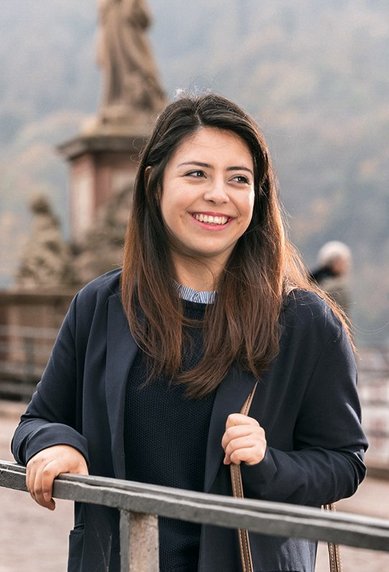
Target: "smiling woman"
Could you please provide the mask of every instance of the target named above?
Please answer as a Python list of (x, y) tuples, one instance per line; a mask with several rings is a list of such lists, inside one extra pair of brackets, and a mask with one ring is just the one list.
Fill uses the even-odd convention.
[[(101, 276), (80, 291), (71, 304), (40, 384), (15, 434), (12, 447), (17, 461), (27, 464), (27, 487), (36, 502), (53, 510), (52, 487), (55, 476), (65, 472), (102, 475), (219, 494), (231, 494), (229, 464), (240, 464), (246, 497), (318, 506), (352, 495), (365, 474), (363, 454), (367, 444), (361, 427), (354, 355), (343, 314), (307, 278), (298, 256), (285, 237), (278, 194), (266, 143), (255, 122), (233, 102), (213, 94), (177, 99), (161, 113), (140, 161), (126, 239), (123, 269)], [(237, 531), (161, 518), (159, 522), (161, 572), (236, 572), (240, 567)], [(117, 513), (100, 507), (76, 505), (76, 525), (70, 536), (69, 572), (119, 572), (120, 547)], [(314, 571), (317, 546), (313, 542), (252, 534), (251, 543), (255, 571)], [(255, 386), (256, 392), (248, 415), (239, 412)]]

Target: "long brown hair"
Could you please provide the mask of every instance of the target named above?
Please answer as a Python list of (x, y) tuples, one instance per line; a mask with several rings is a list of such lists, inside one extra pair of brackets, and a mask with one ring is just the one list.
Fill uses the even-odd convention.
[[(237, 105), (221, 96), (207, 93), (202, 95), (182, 97), (167, 106), (158, 119), (151, 137), (142, 154), (135, 184), (133, 202), (125, 243), (122, 279), (122, 300), (132, 333), (139, 346), (146, 352), (150, 363), (149, 380), (162, 373), (178, 382), (186, 383), (189, 396), (200, 397), (216, 388), (234, 363), (258, 378), (279, 351), (279, 315), (286, 290), (297, 286), (311, 289), (298, 255), (286, 239), (275, 178), (265, 140), (254, 120)], [(235, 133), (246, 143), (252, 155), (254, 166), (255, 199), (252, 220), (247, 230), (238, 241), (218, 281), (216, 302), (208, 306), (204, 320), (204, 354), (198, 365), (189, 371), (181, 372), (184, 322), (183, 308), (174, 283), (175, 275), (171, 254), (169, 232), (162, 219), (159, 202), (164, 170), (170, 158), (181, 142), (203, 126), (214, 127)]]

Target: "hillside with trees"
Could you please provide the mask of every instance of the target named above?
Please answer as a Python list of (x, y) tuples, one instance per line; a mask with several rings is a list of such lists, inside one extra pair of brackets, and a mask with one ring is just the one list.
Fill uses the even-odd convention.
[[(365, 344), (389, 342), (389, 192), (389, 3), (383, 0), (285, 0), (199, 0), (194, 4), (178, 0), (148, 0), (154, 19), (151, 37), (164, 86), (172, 99), (177, 88), (213, 89), (237, 100), (257, 118), (270, 144), (280, 183), (281, 195), (287, 211), (291, 238), (302, 252), (308, 265), (314, 265), (317, 250), (326, 240), (337, 239), (348, 243), (354, 254), (354, 321), (358, 339)], [(87, 117), (96, 113), (100, 95), (100, 77), (96, 62), (96, 30), (97, 10), (95, 0), (26, 0), (22, 7), (11, 0), (3, 0), (0, 24), (0, 54), (2, 65), (0, 81), (0, 234), (2, 247), (0, 255), (0, 284), (10, 286), (20, 252), (29, 230), (30, 222), (28, 203), (34, 194), (45, 192), (62, 220), (64, 232), (68, 235), (67, 168), (54, 147), (76, 133)]]

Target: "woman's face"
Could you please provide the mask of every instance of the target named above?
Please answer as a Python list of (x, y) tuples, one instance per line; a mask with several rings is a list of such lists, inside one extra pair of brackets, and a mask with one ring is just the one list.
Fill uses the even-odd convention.
[(224, 266), (236, 243), (249, 226), (253, 214), (254, 196), (254, 169), (252, 155), (246, 143), (233, 132), (204, 126), (181, 143), (168, 162), (163, 175), (161, 206), (163, 220), (175, 239), (173, 258), (177, 267), (182, 259), (182, 254), (189, 254), (208, 263), (208, 267), (220, 270)]

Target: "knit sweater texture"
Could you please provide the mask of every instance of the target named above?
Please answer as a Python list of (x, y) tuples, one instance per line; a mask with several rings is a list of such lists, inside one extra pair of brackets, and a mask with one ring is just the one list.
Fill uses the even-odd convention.
[[(197, 491), (202, 491), (204, 485), (205, 457), (209, 425), (214, 397), (214, 392), (201, 399), (189, 399), (185, 392), (186, 386), (168, 379), (164, 375), (146, 384), (147, 372), (147, 360), (145, 354), (139, 350), (129, 374), (125, 410), (125, 437), (126, 477), (130, 480)], [(169, 572), (176, 570), (182, 572), (193, 572), (197, 570), (200, 535), (200, 525), (161, 517), (159, 521), (160, 559), (160, 571)], [(185, 333), (188, 337), (183, 354), (182, 369), (187, 370), (193, 368), (201, 358), (203, 351), (203, 332), (201, 327), (185, 327)], [(184, 301), (184, 313), (189, 319), (203, 320), (206, 304)]]

